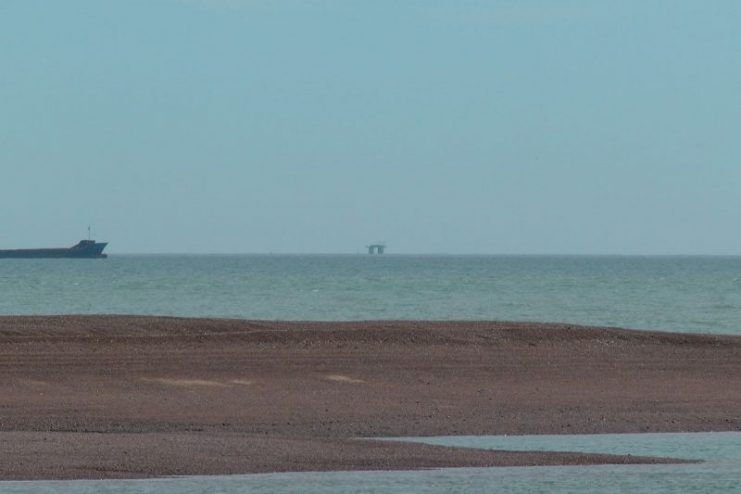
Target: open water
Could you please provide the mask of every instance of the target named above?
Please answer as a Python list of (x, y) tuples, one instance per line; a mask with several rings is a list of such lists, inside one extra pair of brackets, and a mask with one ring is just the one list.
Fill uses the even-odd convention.
[(114, 255), (104, 260), (0, 260), (0, 314), (118, 313), (263, 319), (322, 320), (413, 319), (485, 319), (563, 322), (665, 330), (741, 334), (741, 257), (496, 256), (310, 255)]
[[(664, 330), (741, 334), (741, 257), (490, 256), (243, 255), (112, 255), (108, 260), (0, 260), (0, 314), (146, 314), (264, 319), (325, 320), (405, 319), (485, 319), (563, 322)], [(741, 433), (568, 436), (472, 437), (422, 439), (443, 444), (494, 448), (563, 450), (671, 456), (706, 460), (702, 464), (650, 466), (536, 467), (481, 469), (447, 469), (411, 472), (340, 472), (201, 477), (133, 481), (35, 482), (0, 482), (0, 493), (95, 493), (161, 492), (166, 493), (361, 493), (394, 492), (414, 493), (523, 492), (741, 492)]]

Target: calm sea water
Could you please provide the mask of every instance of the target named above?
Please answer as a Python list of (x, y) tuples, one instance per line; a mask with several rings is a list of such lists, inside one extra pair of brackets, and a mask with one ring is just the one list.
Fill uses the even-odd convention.
[(301, 320), (423, 319), (486, 319), (564, 322), (681, 331), (741, 334), (741, 257), (479, 256), (257, 255), (136, 255), (113, 255), (107, 260), (0, 260), (0, 314), (112, 313)]
[[(268, 319), (321, 320), (404, 319), (491, 319), (564, 322), (665, 330), (741, 334), (741, 257), (596, 257), (498, 256), (236, 255), (232, 256), (140, 255), (114, 255), (106, 260), (0, 260), (0, 314), (118, 313)], [(669, 434), (447, 438), (423, 439), (441, 444), (512, 449), (564, 450), (672, 456), (707, 460), (700, 465), (497, 468), (493, 469), (447, 469), (417, 472), (308, 473), (184, 478), (141, 481), (69, 482), (1, 482), (0, 492), (102, 493), (153, 492), (162, 493), (341, 493), (402, 492), (406, 493), (533, 492), (741, 492), (741, 433), (717, 434)]]

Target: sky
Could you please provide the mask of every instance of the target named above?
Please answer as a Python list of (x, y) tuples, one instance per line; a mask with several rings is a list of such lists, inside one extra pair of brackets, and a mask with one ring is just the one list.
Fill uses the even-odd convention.
[(511, 1), (448, 0), (0, 0), (0, 248), (64, 246), (86, 237), (89, 225), (96, 239), (110, 242), (110, 253), (356, 253), (369, 243), (385, 240), (388, 253), (512, 254), (741, 254), (741, 2), (730, 0)]

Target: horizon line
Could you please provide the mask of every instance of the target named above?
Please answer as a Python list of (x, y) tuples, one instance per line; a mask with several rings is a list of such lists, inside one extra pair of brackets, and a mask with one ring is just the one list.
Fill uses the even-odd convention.
[(110, 255), (134, 256), (139, 255), (180, 255), (203, 256), (238, 256), (242, 255), (267, 256), (360, 256), (364, 257), (405, 256), (470, 256), (513, 257), (741, 257), (741, 253), (508, 253), (464, 252), (460, 253), (452, 252), (387, 252), (383, 254), (376, 254), (372, 255), (362, 251), (356, 252), (281, 252), (264, 251), (244, 252), (136, 252), (114, 252)]

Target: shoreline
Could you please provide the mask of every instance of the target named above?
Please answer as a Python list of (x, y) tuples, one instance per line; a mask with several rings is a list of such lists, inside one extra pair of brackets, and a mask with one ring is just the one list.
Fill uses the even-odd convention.
[(553, 465), (623, 463), (664, 463), (676, 460), (575, 453), (501, 452), (397, 442), (365, 441), (361, 438), (462, 435), (741, 431), (741, 337), (602, 328), (559, 324), (457, 321), (284, 322), (137, 316), (0, 316), (0, 441), (1, 479), (128, 478), (185, 475), (302, 471), (403, 469), (472, 466)]

